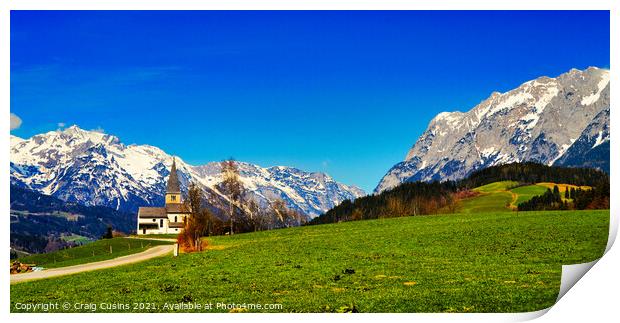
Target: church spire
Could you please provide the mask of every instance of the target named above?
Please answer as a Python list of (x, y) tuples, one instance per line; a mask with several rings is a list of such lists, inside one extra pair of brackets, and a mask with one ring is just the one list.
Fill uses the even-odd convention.
[(173, 156), (173, 161), (172, 166), (170, 171), (170, 175), (168, 180), (166, 190), (166, 194), (173, 193), (180, 193), (180, 188), (176, 167), (175, 159)]

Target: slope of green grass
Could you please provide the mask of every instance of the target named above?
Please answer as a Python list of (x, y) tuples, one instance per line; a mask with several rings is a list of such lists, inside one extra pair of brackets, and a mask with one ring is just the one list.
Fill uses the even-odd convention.
[(499, 181), (501, 182), (496, 182), (481, 186), (474, 189), (474, 191), (477, 191), (483, 193), (490, 193), (500, 191), (505, 191), (510, 190), (510, 189), (519, 185), (519, 183), (514, 181)]
[(512, 181), (502, 181), (500, 182), (496, 182), (475, 188), (472, 190), (481, 194), (474, 197), (464, 199), (459, 202), (458, 211), (464, 213), (498, 212), (506, 211), (510, 211), (509, 206), (517, 197), (508, 190), (518, 185), (518, 182)]
[[(128, 304), (129, 308), (121, 311), (143, 311), (166, 312), (165, 303), (191, 302), (213, 304), (213, 309), (201, 310), (225, 312), (229, 309), (217, 308), (217, 303), (281, 304), (280, 312), (328, 312), (355, 309), (362, 312), (514, 312), (538, 310), (551, 306), (557, 298), (561, 277), (561, 265), (588, 262), (601, 257), (606, 244), (609, 220), (609, 210), (595, 211), (507, 212), (408, 217), (329, 224), (209, 238), (210, 248), (203, 253), (183, 254), (176, 258), (164, 257), (121, 267), (44, 280), (11, 285), (11, 311), (17, 311), (15, 303), (117, 303)], [(134, 303), (153, 303), (149, 309), (133, 308)], [(97, 311), (119, 312), (98, 307)], [(68, 311), (87, 311), (72, 308)]]
[(496, 192), (485, 193), (478, 196), (461, 200), (458, 207), (459, 212), (464, 213), (498, 212), (512, 211), (507, 206), (513, 201), (513, 195), (507, 191), (494, 191)]
[(81, 245), (86, 244), (92, 242), (92, 240), (87, 237), (75, 234), (70, 234), (72, 235), (65, 235), (61, 236), (61, 239), (68, 242), (73, 242)]
[[(553, 188), (554, 184), (558, 186), (563, 195), (563, 190), (567, 187), (573, 187), (577, 188), (577, 186), (565, 184), (545, 183), (538, 183), (533, 185), (519, 186), (519, 183), (514, 181), (503, 181), (492, 183), (472, 189), (481, 194), (474, 197), (464, 199), (459, 202), (458, 211), (464, 213), (494, 212), (511, 211), (516, 208), (518, 204), (529, 200), (535, 196), (544, 194), (547, 188)], [(586, 186), (583, 186), (582, 189), (590, 189)]]
[(547, 188), (541, 185), (530, 185), (518, 187), (511, 190), (511, 192), (518, 195), (518, 198), (514, 201), (513, 206), (517, 207), (520, 203), (528, 201), (535, 196), (544, 194), (547, 190)]
[(170, 244), (170, 242), (140, 239), (114, 238), (108, 239), (100, 240), (80, 246), (49, 253), (33, 255), (18, 259), (21, 262), (47, 268), (57, 268), (110, 259), (143, 251), (155, 245)]

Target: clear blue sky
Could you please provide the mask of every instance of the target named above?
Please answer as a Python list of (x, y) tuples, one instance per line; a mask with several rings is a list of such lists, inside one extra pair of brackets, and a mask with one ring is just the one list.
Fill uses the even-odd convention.
[(58, 124), (76, 124), (85, 129), (101, 129), (120, 138), (125, 143), (154, 144), (194, 165), (231, 157), (265, 166), (285, 165), (311, 171), (324, 171), (343, 183), (359, 185), (369, 193), (392, 165), (401, 161), (432, 118), (441, 111), (468, 110), (495, 91), (506, 91), (540, 75), (556, 76), (572, 68), (609, 67), (610, 55), (609, 12), (197, 12), (29, 12), (11, 11), (11, 111), (24, 121), (12, 134), (24, 137), (59, 128)]

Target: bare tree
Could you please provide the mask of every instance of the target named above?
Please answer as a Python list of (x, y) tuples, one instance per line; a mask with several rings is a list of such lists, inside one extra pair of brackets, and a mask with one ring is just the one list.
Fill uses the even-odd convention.
[(250, 199), (250, 200), (247, 206), (248, 216), (247, 220), (252, 231), (257, 231), (261, 226), (261, 212), (259, 204), (253, 199)]
[(235, 161), (233, 158), (231, 158), (221, 162), (221, 171), (223, 179), (222, 183), (222, 187), (229, 201), (230, 235), (234, 234), (234, 230), (235, 204), (239, 204), (242, 192), (242, 185), (239, 178), (239, 170)]
[(180, 240), (187, 246), (196, 251), (202, 251), (202, 243), (201, 238), (207, 233), (210, 226), (210, 220), (212, 217), (209, 210), (202, 207), (203, 193), (201, 189), (193, 182), (191, 182), (188, 189), (188, 195), (183, 204), (183, 210), (189, 213), (190, 217), (185, 219), (185, 225), (183, 231), (180, 236)]
[(288, 208), (285, 202), (281, 199), (277, 199), (272, 202), (272, 206), (274, 218), (274, 222), (278, 224), (277, 226), (289, 227), (299, 225), (303, 222), (303, 217), (301, 213), (295, 210)]
[(282, 199), (276, 199), (276, 200), (272, 202), (272, 206), (274, 218), (274, 220), (283, 224), (285, 220), (287, 211), (285, 203)]

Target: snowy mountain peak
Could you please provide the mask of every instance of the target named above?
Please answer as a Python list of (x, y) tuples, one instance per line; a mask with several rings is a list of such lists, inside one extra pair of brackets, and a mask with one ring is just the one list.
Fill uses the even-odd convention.
[(574, 69), (555, 78), (544, 76), (525, 82), (518, 87), (504, 93), (494, 92), (487, 98), (467, 112), (443, 112), (437, 115), (407, 154), (405, 160), (391, 168), (374, 191), (379, 192), (393, 187), (405, 181), (425, 180), (423, 181), (458, 179), (466, 176), (474, 170), (498, 164), (521, 161), (535, 161), (546, 164), (552, 164), (557, 160), (575, 143), (594, 118), (602, 111), (609, 108), (609, 70), (591, 67), (585, 70)]
[[(11, 136), (11, 183), (63, 199), (87, 205), (103, 205), (123, 210), (134, 211), (139, 207), (163, 203), (163, 196), (173, 157), (157, 147), (148, 145), (123, 145), (117, 137), (100, 132), (84, 130), (75, 125), (64, 129), (37, 135), (27, 139)], [(249, 163), (237, 162), (240, 172), (240, 177), (249, 198), (266, 205), (277, 199), (282, 199), (291, 207), (311, 217), (318, 215), (345, 200), (366, 195), (358, 188), (338, 183), (326, 174), (305, 172), (298, 169), (282, 166), (265, 168)], [(221, 183), (220, 164), (215, 162), (193, 167), (175, 155), (182, 190), (186, 190), (189, 181), (193, 180), (205, 189), (215, 206), (224, 198), (217, 187)]]

